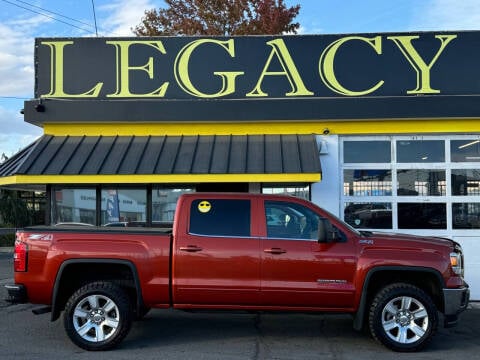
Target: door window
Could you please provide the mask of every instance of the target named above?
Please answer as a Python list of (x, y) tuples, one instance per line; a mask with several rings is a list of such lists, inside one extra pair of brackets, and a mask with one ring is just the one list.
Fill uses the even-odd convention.
[(319, 216), (311, 210), (301, 205), (295, 203), (276, 201), (265, 201), (265, 209), (267, 229), (267, 238), (276, 238), (318, 240), (318, 228)]
[(246, 237), (250, 236), (251, 212), (250, 200), (237, 199), (210, 199), (207, 198), (194, 200), (191, 205), (190, 214), (190, 223), (189, 230), (190, 234), (214, 236), (225, 236)]

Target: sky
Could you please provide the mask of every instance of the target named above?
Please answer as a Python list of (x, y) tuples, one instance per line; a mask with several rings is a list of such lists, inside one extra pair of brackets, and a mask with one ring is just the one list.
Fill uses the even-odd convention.
[[(0, 153), (10, 157), (42, 135), (44, 129), (24, 122), (20, 112), (24, 101), (33, 98), (34, 84), (34, 38), (39, 37), (81, 37), (96, 36), (95, 27), (95, 17), (99, 36), (134, 36), (131, 29), (140, 23), (145, 10), (162, 7), (166, 4), (161, 0), (0, 0)], [(480, 30), (480, 0), (293, 0), (284, 0), (288, 6), (301, 4), (300, 12), (296, 19), (300, 24), (299, 34), (335, 34), (436, 31)]]

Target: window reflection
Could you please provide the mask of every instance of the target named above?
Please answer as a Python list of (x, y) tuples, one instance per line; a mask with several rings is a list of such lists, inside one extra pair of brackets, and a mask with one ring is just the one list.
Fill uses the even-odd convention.
[(390, 141), (345, 141), (343, 146), (344, 152), (344, 163), (391, 163), (391, 145)]
[(451, 140), (450, 144), (451, 148), (451, 162), (480, 162), (480, 139), (466, 139), (464, 140)]
[(96, 221), (96, 189), (84, 189), (54, 188), (53, 193), (54, 199), (52, 203), (53, 207), (52, 212), (52, 224), (70, 224), (74, 223), (79, 224), (95, 225)]
[(185, 193), (193, 192), (195, 190), (191, 188), (179, 188), (175, 189), (161, 188), (154, 188), (152, 192), (152, 221), (155, 226), (156, 221), (161, 223), (166, 222), (173, 222), (178, 198)]
[(445, 170), (433, 170), (411, 169), (397, 170), (398, 194), (400, 196), (445, 196), (446, 194)]
[(359, 170), (344, 170), (344, 196), (388, 196), (392, 194), (391, 170), (385, 170), (361, 169)]
[(452, 216), (453, 224), (453, 229), (480, 229), (480, 203), (452, 203), (452, 210), (453, 218)]
[(445, 144), (443, 140), (400, 140), (396, 142), (397, 150), (397, 162), (402, 163), (420, 163), (445, 162)]
[(476, 169), (452, 169), (451, 179), (452, 181), (452, 195), (467, 196), (480, 196), (480, 170)]
[(111, 226), (119, 226), (123, 225), (127, 226), (144, 226), (146, 222), (146, 189), (102, 189), (101, 194), (101, 211), (102, 219), (101, 224)]
[(398, 203), (398, 229), (446, 229), (446, 203)]
[(310, 186), (262, 186), (262, 194), (273, 194), (288, 195), (298, 197), (306, 200), (310, 200)]
[(344, 221), (356, 228), (361, 228), (392, 229), (392, 207), (390, 203), (346, 203), (344, 211)]

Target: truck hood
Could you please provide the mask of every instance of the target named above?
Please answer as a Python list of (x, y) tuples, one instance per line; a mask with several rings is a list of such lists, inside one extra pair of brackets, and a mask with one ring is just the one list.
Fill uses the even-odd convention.
[(419, 249), (428, 247), (432, 248), (447, 247), (451, 250), (456, 244), (454, 241), (446, 238), (422, 236), (418, 236), (406, 234), (391, 233), (383, 232), (365, 232), (361, 232), (362, 238), (359, 240), (360, 244), (366, 244), (380, 246), (400, 248), (415, 248)]

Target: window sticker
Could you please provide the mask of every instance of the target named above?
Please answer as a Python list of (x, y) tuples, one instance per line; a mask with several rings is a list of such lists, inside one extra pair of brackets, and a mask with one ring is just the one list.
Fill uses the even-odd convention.
[(198, 205), (198, 210), (202, 213), (207, 213), (211, 210), (211, 206), (210, 202), (206, 201), (201, 201)]

